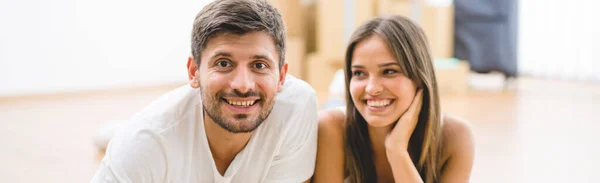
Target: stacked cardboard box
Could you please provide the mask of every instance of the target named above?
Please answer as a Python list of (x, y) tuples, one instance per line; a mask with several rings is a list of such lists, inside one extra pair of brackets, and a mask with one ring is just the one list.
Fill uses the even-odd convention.
[(417, 16), (412, 14), (419, 12), (412, 9), (419, 8), (414, 6), (416, 3), (412, 1), (404, 0), (375, 0), (376, 8), (377, 15), (381, 16), (394, 15), (402, 15), (410, 17), (414, 17)]
[(450, 0), (449, 3), (432, 3), (427, 0), (378, 0), (378, 16), (395, 15), (402, 15), (410, 18), (418, 24), (419, 24), (424, 31), (429, 41), (429, 44), (432, 50), (432, 53), (435, 58), (451, 58), (453, 55), (454, 7)]
[[(282, 11), (297, 10), (303, 13), (294, 13), (298, 17), (304, 17), (304, 21), (286, 22), (288, 29), (295, 27), (302, 27), (304, 32), (295, 34), (304, 39), (305, 51), (311, 54), (306, 56), (305, 60), (295, 64), (289, 58), (290, 68), (301, 67), (299, 72), (290, 69), (290, 73), (301, 73), (301, 77), (314, 87), (317, 92), (326, 92), (335, 71), (342, 68), (347, 44), (352, 32), (364, 22), (377, 16), (384, 16), (394, 14), (403, 15), (410, 18), (422, 27), (429, 41), (433, 56), (438, 59), (451, 58), (453, 54), (453, 3), (439, 4), (434, 4), (427, 0), (314, 0), (314, 4), (305, 4), (299, 3), (295, 0), (288, 1), (282, 0), (270, 0), (279, 2), (287, 6)], [(446, 70), (440, 71), (441, 75), (445, 75), (449, 72), (457, 72), (454, 76), (462, 75), (462, 70), (456, 68), (452, 71)], [(283, 12), (284, 19), (291, 21), (298, 18), (285, 18), (288, 13)], [(288, 52), (292, 52), (292, 46), (288, 46)], [(293, 30), (287, 30), (292, 34)]]
[(421, 19), (419, 23), (428, 37), (429, 43), (432, 53), (435, 58), (453, 58), (454, 32), (454, 8), (452, 4), (447, 5), (443, 5), (437, 6), (424, 4), (423, 6)]
[(304, 39), (300, 37), (293, 37), (289, 36), (291, 37), (287, 37), (286, 48), (286, 54), (285, 59), (288, 64), (288, 74), (290, 74), (298, 78), (305, 79), (305, 74), (303, 69), (305, 68), (304, 61), (306, 47), (305, 46), (305, 39)]
[(437, 59), (435, 62), (435, 70), (436, 78), (438, 86), (438, 90), (441, 95), (460, 95), (467, 94), (470, 88), (468, 84), (469, 69), (469, 64), (465, 61), (460, 61), (456, 59)]
[(346, 34), (344, 28), (345, 28), (344, 21), (344, 8), (343, 4), (344, 0), (317, 0), (317, 5), (316, 36), (317, 42), (316, 47), (319, 57), (336, 57), (343, 56), (345, 45)]
[(286, 27), (287, 36), (292, 37), (303, 37), (306, 35), (306, 31), (304, 28), (304, 20), (303, 22), (304, 11), (301, 12), (303, 5), (301, 0), (268, 0), (268, 2), (277, 8), (283, 19)]
[(304, 58), (307, 52), (307, 37), (310, 35), (309, 30), (306, 25), (311, 22), (306, 21), (308, 6), (300, 0), (268, 0), (271, 4), (275, 6), (281, 15), (286, 26), (286, 61), (288, 64), (288, 73), (298, 78), (305, 79), (304, 72), (305, 67)]
[[(352, 32), (361, 24), (375, 16), (374, 1), (362, 0), (358, 1), (338, 0), (317, 0), (316, 3), (317, 8), (316, 21), (316, 36), (317, 40), (316, 51), (324, 57), (335, 58), (343, 57), (348, 40), (350, 37)], [(346, 4), (350, 2), (352, 4)]]
[(365, 0), (356, 0), (352, 1), (344, 0), (316, 0), (315, 28), (316, 32), (315, 52), (308, 56), (306, 62), (306, 81), (318, 92), (326, 92), (334, 74), (337, 70), (342, 68), (347, 44), (352, 32), (360, 25), (376, 15), (375, 1)]
[(343, 69), (343, 65), (338, 63), (343, 63), (343, 57), (334, 58), (330, 57), (323, 56), (322, 54), (316, 53), (312, 53), (306, 56), (306, 65), (309, 69), (306, 73), (306, 81), (319, 93), (327, 93), (330, 83), (335, 73), (339, 69)]

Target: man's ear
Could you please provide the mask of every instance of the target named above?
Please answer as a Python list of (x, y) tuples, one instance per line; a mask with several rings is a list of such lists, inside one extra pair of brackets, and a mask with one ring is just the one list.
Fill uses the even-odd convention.
[(288, 69), (288, 64), (286, 61), (282, 67), (281, 67), (280, 71), (280, 75), (278, 88), (277, 92), (281, 92), (283, 89), (283, 88), (285, 81)]
[(198, 67), (193, 57), (191, 56), (189, 57), (188, 58), (187, 67), (189, 80), (190, 86), (193, 88), (199, 88), (198, 71)]

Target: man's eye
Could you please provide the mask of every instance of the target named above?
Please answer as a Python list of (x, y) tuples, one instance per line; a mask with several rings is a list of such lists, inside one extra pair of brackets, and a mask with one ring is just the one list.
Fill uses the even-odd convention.
[(266, 68), (266, 64), (262, 63), (256, 63), (255, 66), (255, 68), (260, 69), (262, 69)]
[(231, 64), (229, 62), (222, 60), (224, 61), (219, 61), (217, 62), (217, 66), (222, 67), (229, 67)]

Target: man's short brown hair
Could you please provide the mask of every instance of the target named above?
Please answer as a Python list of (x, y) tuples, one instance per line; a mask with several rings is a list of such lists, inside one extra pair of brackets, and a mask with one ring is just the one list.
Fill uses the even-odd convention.
[(192, 55), (198, 67), (200, 63), (200, 53), (204, 50), (209, 39), (215, 36), (223, 34), (237, 34), (241, 35), (246, 33), (263, 31), (269, 34), (273, 39), (279, 55), (279, 70), (283, 66), (285, 58), (285, 26), (279, 12), (272, 6), (264, 0), (217, 0), (205, 6), (197, 15), (194, 21), (192, 35), (191, 45)]

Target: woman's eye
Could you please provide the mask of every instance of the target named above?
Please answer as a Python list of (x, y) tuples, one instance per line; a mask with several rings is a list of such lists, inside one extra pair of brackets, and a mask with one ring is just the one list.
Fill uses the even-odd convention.
[(398, 72), (397, 71), (390, 69), (386, 69), (385, 71), (384, 69), (384, 74), (387, 75), (393, 74)]
[(353, 74), (353, 76), (362, 76), (365, 74), (361, 71), (354, 71)]

